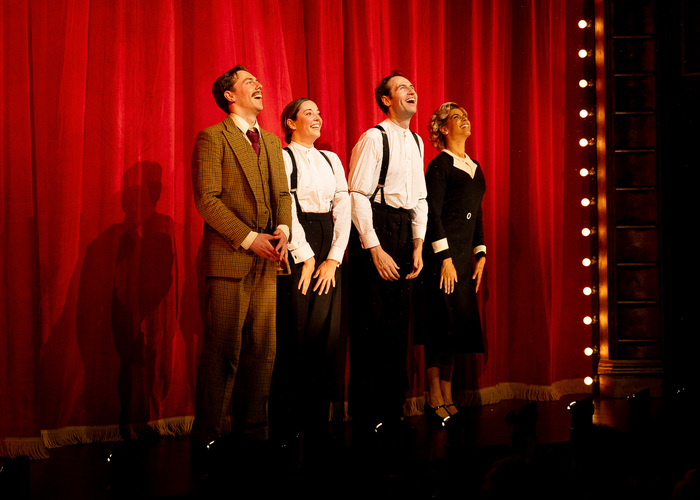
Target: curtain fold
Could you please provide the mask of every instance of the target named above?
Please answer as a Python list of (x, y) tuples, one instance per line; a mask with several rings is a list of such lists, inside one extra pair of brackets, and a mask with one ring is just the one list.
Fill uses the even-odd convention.
[[(590, 251), (578, 228), (586, 220), (577, 203), (584, 191), (577, 171), (586, 162), (578, 152), (576, 114), (582, 97), (575, 85), (583, 68), (574, 53), (583, 37), (574, 23), (582, 11), (582, 0), (344, 0), (265, 0), (258, 2), (171, 0), (25, 0), (0, 2), (0, 98), (2, 156), (0, 242), (0, 456), (46, 456), (46, 447), (100, 439), (117, 439), (148, 433), (186, 433), (191, 423), (197, 358), (201, 347), (203, 282), (197, 271), (203, 222), (193, 204), (189, 164), (196, 132), (225, 118), (210, 95), (213, 80), (237, 63), (243, 64), (262, 81), (266, 107), (258, 117), (262, 127), (282, 136), (278, 115), (290, 100), (304, 96), (317, 102), (325, 121), (318, 147), (336, 152), (346, 166), (358, 136), (384, 118), (374, 100), (374, 86), (393, 69), (401, 70), (416, 86), (420, 105), (410, 127), (424, 137), (426, 165), (438, 152), (429, 144), (426, 126), (431, 114), (443, 101), (457, 101), (468, 110), (473, 130), (466, 151), (483, 165), (488, 188), (483, 203), (488, 257), (479, 299), (487, 346), (485, 354), (460, 357), (455, 381), (462, 402), (494, 402), (495, 396), (556, 398), (563, 390), (581, 390), (578, 380), (589, 374), (590, 362), (581, 354), (591, 337), (580, 320), (590, 306), (579, 294), (590, 278), (579, 262)], [(411, 402), (424, 395), (422, 348), (410, 349)]]

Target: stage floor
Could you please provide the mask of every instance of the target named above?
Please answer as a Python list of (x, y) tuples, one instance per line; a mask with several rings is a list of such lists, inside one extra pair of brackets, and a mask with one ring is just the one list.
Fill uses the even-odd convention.
[[(339, 426), (336, 440), (328, 445), (317, 460), (297, 462), (297, 454), (288, 449), (246, 451), (242, 459), (233, 447), (222, 461), (222, 467), (205, 482), (196, 480), (191, 471), (188, 437), (166, 437), (146, 442), (96, 443), (51, 449), (49, 458), (24, 465), (1, 460), (0, 498), (49, 499), (95, 499), (133, 498), (156, 499), (225, 498), (312, 498), (337, 499), (364, 498), (452, 499), (487, 498), (481, 494), (486, 481), (495, 484), (490, 498), (534, 495), (538, 498), (671, 498), (672, 489), (686, 470), (697, 465), (698, 451), (697, 426), (685, 407), (654, 399), (634, 407), (627, 399), (594, 399), (594, 413), (583, 420), (594, 425), (572, 435), (572, 413), (567, 407), (573, 401), (582, 401), (587, 395), (568, 395), (557, 401), (537, 402), (534, 425), (514, 423), (511, 417), (525, 407), (527, 401), (511, 400), (488, 406), (463, 408), (446, 429), (427, 425), (423, 416), (407, 418), (415, 429), (398, 437), (358, 439), (349, 423)], [(487, 475), (497, 462), (505, 464), (487, 479)], [(526, 462), (514, 457), (528, 457)]]

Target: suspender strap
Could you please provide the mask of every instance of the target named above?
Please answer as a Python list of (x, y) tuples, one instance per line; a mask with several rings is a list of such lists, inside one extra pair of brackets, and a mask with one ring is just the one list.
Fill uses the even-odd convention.
[(422, 153), (418, 136), (415, 132), (411, 131), (412, 134), (416, 143), (420, 154), (422, 159), (423, 154)]
[[(333, 173), (334, 175), (334, 169), (332, 164), (330, 160), (327, 155), (320, 150), (317, 150), (324, 158), (328, 163), (331, 168), (331, 170)], [(332, 211), (333, 207), (333, 201), (330, 202), (329, 213)]]
[[(298, 173), (297, 165), (295, 159), (294, 155), (289, 147), (285, 147), (284, 149), (289, 155), (291, 159), (292, 165), (292, 172), (290, 176), (290, 193), (293, 195), (297, 209), (297, 213), (304, 213), (301, 208), (298, 199), (297, 195)], [(323, 156), (330, 166), (332, 171), (334, 171), (333, 166), (329, 159), (327, 155), (319, 150), (319, 153)]]
[(289, 147), (285, 147), (284, 149), (289, 155), (291, 159), (292, 165), (292, 172), (290, 176), (290, 192), (294, 198), (297, 210), (297, 213), (303, 213), (300, 206), (296, 192), (297, 192), (298, 173), (297, 166), (294, 155)]
[(320, 150), (317, 151), (324, 157), (324, 159), (327, 161), (331, 168), (332, 172), (334, 172), (334, 169), (332, 164), (330, 160), (327, 155)]
[[(377, 125), (373, 128), (379, 129), (382, 134), (383, 151), (381, 169), (377, 187), (369, 200), (374, 200), (378, 191), (381, 191), (381, 202), (383, 206), (385, 204), (384, 191), (384, 187), (388, 170), (388, 166), (390, 155), (387, 133), (381, 125)], [(420, 154), (422, 159), (422, 153), (418, 136), (415, 132), (411, 131), (418, 148)]]
[(378, 184), (370, 200), (374, 200), (378, 191), (381, 191), (381, 204), (385, 206), (384, 187), (388, 170), (388, 166), (390, 154), (387, 133), (380, 124), (373, 127), (381, 131), (382, 137), (383, 148), (382, 161), (379, 179), (378, 180)]

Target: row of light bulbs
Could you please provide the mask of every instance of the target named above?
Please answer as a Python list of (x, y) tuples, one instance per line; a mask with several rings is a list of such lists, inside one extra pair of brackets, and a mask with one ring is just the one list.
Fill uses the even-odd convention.
[[(592, 109), (582, 108), (579, 113), (580, 119), (587, 119), (595, 116), (595, 108)], [(580, 147), (585, 148), (594, 146), (596, 142), (594, 138), (590, 138), (582, 137), (579, 141)], [(579, 173), (582, 178), (596, 175), (596, 168), (581, 168)], [(587, 257), (582, 260), (582, 265), (587, 268), (597, 264), (597, 259), (594, 255), (593, 257)], [(595, 81), (583, 78), (579, 82), (579, 87), (583, 89), (595, 86)], [(593, 196), (581, 199), (581, 206), (586, 207), (594, 206), (596, 202)], [(594, 286), (587, 286), (582, 289), (584, 296), (591, 296), (597, 293), (597, 288)], [(589, 237), (596, 234), (596, 227), (585, 227), (581, 232), (584, 237)], [(578, 56), (582, 59), (593, 57), (593, 52), (583, 48), (578, 51)], [(593, 22), (583, 19), (578, 22), (578, 27), (583, 30), (593, 27)], [(583, 323), (586, 325), (591, 325), (597, 322), (597, 317), (593, 315), (583, 317)], [(584, 354), (589, 357), (597, 354), (598, 350), (596, 346), (584, 348)], [(591, 386), (594, 382), (594, 378), (590, 376), (584, 378), (584, 384)]]

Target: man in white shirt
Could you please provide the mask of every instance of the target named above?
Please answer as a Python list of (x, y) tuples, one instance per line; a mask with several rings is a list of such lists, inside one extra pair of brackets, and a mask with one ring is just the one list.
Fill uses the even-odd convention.
[(277, 136), (259, 128), (256, 117), (262, 109), (262, 84), (242, 66), (238, 65), (217, 79), (212, 90), (217, 105), (228, 115), (224, 121), (203, 130), (197, 135), (192, 160), (193, 189), (196, 206), (205, 221), (202, 245), (202, 270), (206, 279), (206, 311), (202, 351), (198, 366), (194, 423), (192, 433), (195, 451), (220, 437), (228, 410), (232, 408), (232, 432), (239, 437), (258, 442), (268, 439), (267, 406), (275, 351), (276, 289), (277, 269), (287, 263), (287, 242), (291, 225), (291, 197), (288, 189), (280, 142)]
[(375, 91), (376, 101), (387, 117), (380, 125), (365, 132), (353, 149), (349, 171), (349, 186), (352, 204), (352, 218), (355, 230), (351, 237), (349, 263), (350, 368), (349, 403), (353, 422), (361, 429), (373, 428), (378, 431), (398, 427), (402, 419), (407, 386), (406, 360), (410, 314), (410, 280), (419, 274), (423, 266), (422, 251), (428, 212), (423, 162), (423, 143), (419, 136), (409, 130), (410, 121), (416, 111), (417, 95), (412, 83), (397, 71), (382, 79)]

